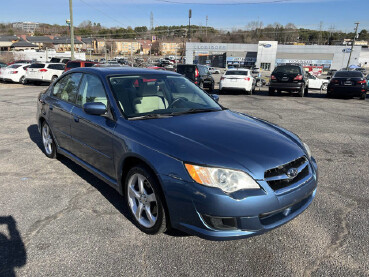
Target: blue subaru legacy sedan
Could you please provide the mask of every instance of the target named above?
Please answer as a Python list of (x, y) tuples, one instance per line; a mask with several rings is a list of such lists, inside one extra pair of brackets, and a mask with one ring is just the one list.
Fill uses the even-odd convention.
[(132, 215), (133, 222), (145, 233), (154, 234), (173, 228), (208, 239), (216, 240), (237, 239), (261, 234), (288, 222), (304, 211), (311, 203), (315, 195), (317, 186), (317, 165), (307, 145), (294, 134), (282, 128), (260, 119), (226, 109), (217, 103), (217, 96), (207, 94), (183, 76), (173, 72), (126, 68), (78, 68), (65, 73), (38, 97), (37, 118), (46, 157), (53, 158), (63, 154), (109, 184), (122, 195)]

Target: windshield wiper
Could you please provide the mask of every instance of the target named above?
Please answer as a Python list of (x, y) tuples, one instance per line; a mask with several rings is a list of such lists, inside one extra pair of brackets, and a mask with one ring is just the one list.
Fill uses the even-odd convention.
[(151, 119), (164, 118), (168, 118), (173, 116), (170, 114), (147, 114), (147, 115), (132, 117), (128, 118), (128, 120), (140, 120)]
[(173, 116), (187, 114), (199, 113), (212, 112), (216, 111), (220, 111), (222, 110), (214, 109), (191, 109), (181, 112), (174, 112), (169, 114)]

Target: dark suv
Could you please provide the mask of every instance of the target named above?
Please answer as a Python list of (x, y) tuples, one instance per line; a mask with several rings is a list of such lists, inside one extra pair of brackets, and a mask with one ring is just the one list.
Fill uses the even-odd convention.
[(274, 95), (276, 90), (279, 94), (282, 91), (292, 92), (296, 92), (302, 97), (307, 95), (308, 91), (308, 80), (307, 75), (305, 71), (302, 66), (298, 65), (284, 65), (282, 66), (277, 66), (272, 73), (269, 88), (269, 95)]
[(182, 74), (193, 82), (198, 86), (203, 89), (206, 88), (210, 90), (208, 91), (213, 91), (215, 82), (212, 76), (207, 67), (203, 65), (187, 64), (185, 65), (178, 65), (177, 68), (177, 73)]

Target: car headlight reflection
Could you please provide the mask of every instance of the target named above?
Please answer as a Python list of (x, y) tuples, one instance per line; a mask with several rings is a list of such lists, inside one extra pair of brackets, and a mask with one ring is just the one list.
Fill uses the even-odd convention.
[(221, 168), (207, 167), (188, 164), (184, 164), (187, 170), (192, 179), (198, 183), (206, 186), (219, 188), (227, 193), (231, 193), (239, 190), (246, 189), (259, 189), (260, 187), (256, 181), (252, 177), (245, 173), (241, 171)]
[(310, 159), (312, 155), (311, 152), (310, 148), (309, 147), (306, 143), (303, 143), (305, 149), (309, 159)]

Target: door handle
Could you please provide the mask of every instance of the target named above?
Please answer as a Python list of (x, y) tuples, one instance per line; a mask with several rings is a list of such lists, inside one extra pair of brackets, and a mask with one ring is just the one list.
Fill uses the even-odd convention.
[(74, 115), (74, 120), (77, 124), (79, 121), (79, 117), (75, 116)]

